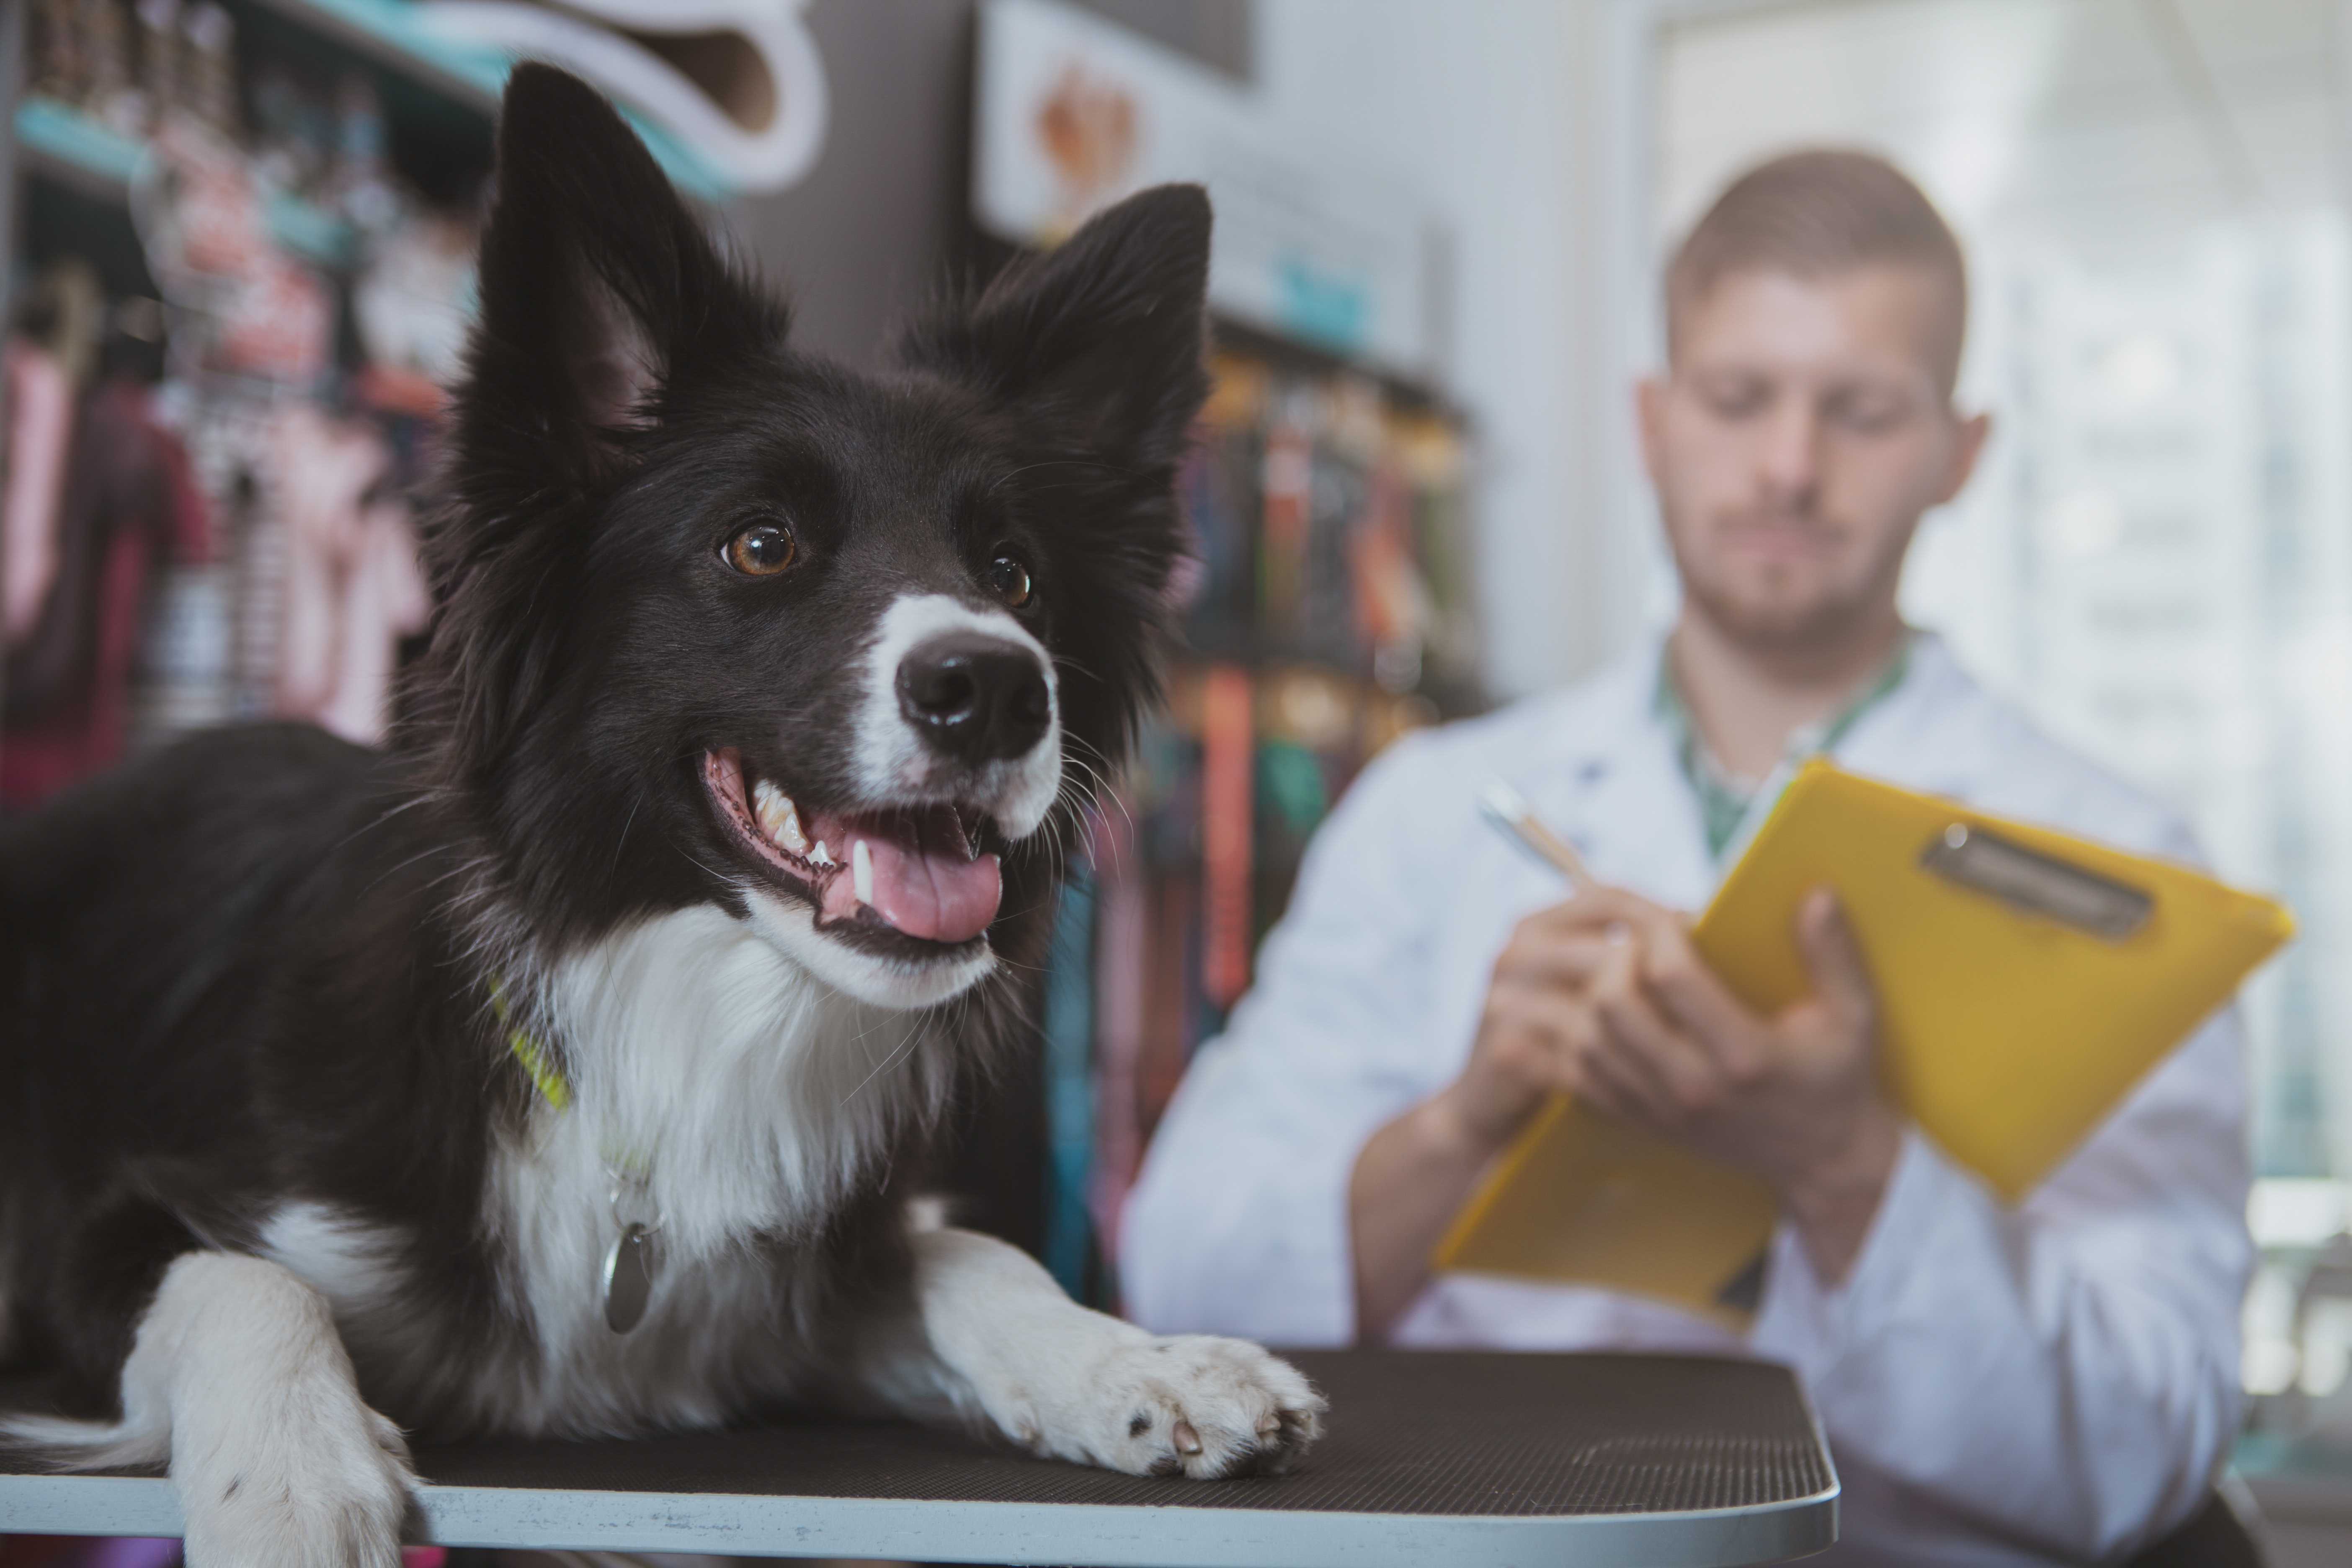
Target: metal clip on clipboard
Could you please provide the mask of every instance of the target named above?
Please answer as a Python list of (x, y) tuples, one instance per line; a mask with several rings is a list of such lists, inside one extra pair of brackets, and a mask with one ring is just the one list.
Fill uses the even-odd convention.
[(1999, 900), (2024, 912), (2042, 916), (2108, 942), (2122, 942), (2138, 931), (2151, 915), (2155, 901), (2149, 893), (2047, 855), (1986, 830), (1954, 822), (1928, 845), (1920, 860), (1925, 868), (1964, 888)]

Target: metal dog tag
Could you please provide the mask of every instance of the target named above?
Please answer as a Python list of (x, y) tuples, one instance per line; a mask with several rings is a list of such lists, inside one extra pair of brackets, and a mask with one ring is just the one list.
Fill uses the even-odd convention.
[(633, 1223), (626, 1226), (608, 1253), (604, 1264), (604, 1315), (609, 1329), (615, 1333), (628, 1333), (642, 1321), (647, 1306), (657, 1263), (655, 1237), (646, 1225)]

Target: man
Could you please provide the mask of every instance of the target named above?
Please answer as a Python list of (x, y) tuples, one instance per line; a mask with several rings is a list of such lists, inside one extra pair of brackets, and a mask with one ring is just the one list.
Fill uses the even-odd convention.
[[(1752, 1015), (1696, 958), (1685, 931), (1796, 758), (1823, 751), (1854, 770), (2149, 853), (2194, 855), (2178, 820), (2047, 739), (1898, 616), (1897, 580), (1921, 515), (1962, 489), (1987, 429), (1952, 408), (1967, 300), (1958, 246), (1922, 194), (1889, 164), (1855, 153), (1811, 152), (1769, 163), (1734, 184), (1685, 241), (1667, 275), (1668, 369), (1638, 395), (1644, 452), (1685, 592), (1672, 633), (1582, 686), (1399, 744), (1364, 774), (1311, 849), (1290, 913), (1265, 946), (1258, 984), (1198, 1061), (1166, 1118), (1124, 1221), (1127, 1304), (1151, 1327), (1244, 1332), (1279, 1343), (1731, 1350), (1738, 1341), (1659, 1304), (1601, 1291), (1429, 1273), (1429, 1252), (1497, 1154), (1556, 1089), (1758, 1173), (1784, 1210), (1747, 1349), (1794, 1366), (1820, 1411), (1844, 1480), (1843, 1551), (1853, 1560), (2042, 1563), (2126, 1552), (2186, 1516), (2207, 1492), (2239, 1417), (2236, 1315), (2249, 1263), (2239, 1025), (2225, 1011), (2165, 1061), (2037, 1192), (2010, 1208), (1906, 1122), (1877, 1082), (1872, 984), (1833, 900), (1817, 894), (1798, 922), (1815, 994), (1776, 1017)], [(1609, 884), (1574, 894), (1479, 821), (1475, 797), (1490, 777), (1514, 784)]]

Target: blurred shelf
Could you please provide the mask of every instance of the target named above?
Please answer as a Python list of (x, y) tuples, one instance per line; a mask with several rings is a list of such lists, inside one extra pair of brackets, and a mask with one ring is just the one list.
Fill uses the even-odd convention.
[[(32, 97), (19, 105), (14, 125), (26, 173), (69, 186), (84, 195), (127, 205), (131, 188), (140, 177), (150, 153), (143, 142), (115, 131), (65, 103)], [(274, 194), (268, 200), (268, 217), (272, 235), (285, 247), (318, 264), (336, 268), (350, 259), (353, 232), (342, 220), (299, 198)]]
[(86, 195), (125, 201), (147, 153), (142, 142), (119, 133), (63, 103), (42, 98), (26, 98), (17, 109), (14, 129), (26, 171), (74, 187)]
[(1254, 626), (1220, 624), (1188, 624), (1181, 628), (1174, 656), (1192, 662), (1237, 664), (1255, 668), (1297, 665), (1315, 666), (1350, 679), (1370, 679), (1369, 660), (1356, 650)]
[(1213, 333), (1216, 344), (1262, 360), (1279, 370), (1310, 376), (1340, 374), (1378, 384), (1396, 405), (1409, 412), (1442, 417), (1466, 432), (1471, 428), (1467, 415), (1434, 383), (1370, 364), (1355, 356), (1301, 338), (1277, 333), (1220, 311), (1213, 313)]
[(1394, 700), (1427, 700), (1444, 719), (1468, 717), (1486, 710), (1493, 703), (1474, 675), (1453, 672), (1432, 666), (1410, 688), (1400, 690), (1381, 686), (1373, 676), (1368, 657), (1362, 652), (1252, 626), (1189, 623), (1180, 626), (1170, 655), (1175, 663), (1187, 666), (1235, 665), (1260, 675), (1307, 668)]
[(254, 0), (254, 4), (359, 55), (425, 83), (445, 96), (487, 115), (495, 111), (510, 64), (502, 54), (442, 38), (424, 22), (417, 7), (402, 0)]
[(268, 219), (274, 237), (290, 249), (316, 262), (331, 267), (346, 265), (354, 258), (356, 232), (348, 223), (302, 200), (275, 194), (268, 199)]
[[(253, 5), (378, 64), (418, 80), (455, 102), (486, 116), (494, 114), (513, 61), (502, 52), (444, 37), (432, 27), (418, 6), (406, 0), (248, 0)], [(688, 194), (709, 201), (722, 201), (734, 194), (731, 184), (694, 150), (667, 131), (625, 109), (625, 113), (675, 183)]]

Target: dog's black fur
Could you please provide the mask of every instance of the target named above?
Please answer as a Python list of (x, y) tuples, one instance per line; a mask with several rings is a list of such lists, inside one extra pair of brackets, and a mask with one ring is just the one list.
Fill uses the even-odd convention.
[[(297, 1196), (361, 1218), (398, 1241), (397, 1336), (345, 1332), (367, 1400), (406, 1427), (445, 1435), (500, 1422), (480, 1390), (491, 1359), (530, 1356), (531, 1329), (482, 1213), (493, 1150), (533, 1114), (536, 1092), (492, 1016), (489, 993), (646, 919), (701, 904), (743, 915), (747, 880), (789, 900), (789, 882), (750, 862), (704, 787), (704, 752), (730, 746), (807, 798), (853, 806), (851, 656), (890, 596), (916, 589), (991, 605), (989, 563), (1008, 547), (1033, 568), (1035, 597), (1014, 614), (1053, 657), (1066, 740), (1065, 787), (1043, 830), (1003, 850), (1003, 904), (985, 937), (1001, 962), (951, 1012), (959, 1059), (980, 1062), (1013, 1033), (1016, 973), (1042, 954), (1060, 842), (1155, 689), (1152, 659), (1180, 540), (1171, 477), (1205, 386), (1201, 353), (1209, 210), (1194, 188), (1149, 191), (907, 333), (896, 374), (865, 376), (790, 347), (785, 310), (724, 260), (611, 108), (561, 72), (522, 67), (506, 96), (495, 207), (481, 251), (482, 319), (454, 411), (444, 498), (426, 531), (436, 617), (403, 728), (381, 753), (282, 724), (203, 733), (0, 829), (0, 1340), (14, 1363), (50, 1372), (68, 1408), (110, 1416), (135, 1331), (168, 1265), (193, 1249), (251, 1249), (273, 1207)], [(821, 1224), (745, 1238), (772, 1262), (774, 1332), (795, 1340), (812, 1388), (855, 1325), (907, 1288), (906, 1173), (920, 1171), (934, 1111), (911, 1103)], [(758, 517), (783, 519), (801, 553), (778, 579), (732, 575), (719, 561), (727, 539)], [(884, 961), (919, 961), (908, 938), (884, 929), (853, 935)]]

